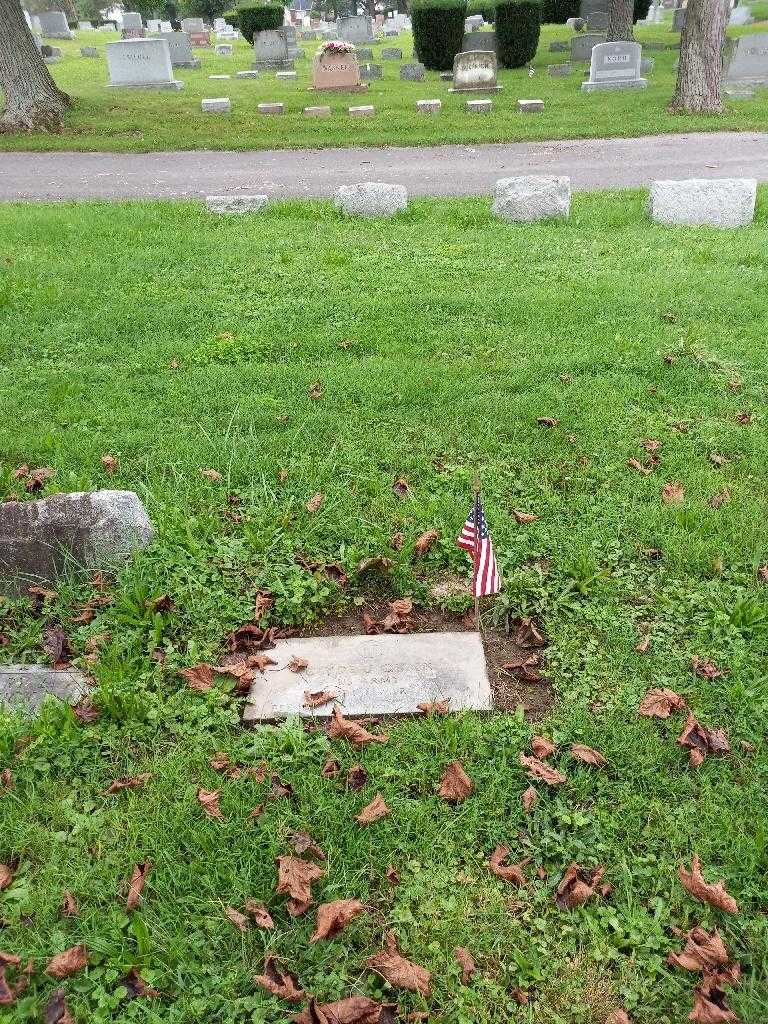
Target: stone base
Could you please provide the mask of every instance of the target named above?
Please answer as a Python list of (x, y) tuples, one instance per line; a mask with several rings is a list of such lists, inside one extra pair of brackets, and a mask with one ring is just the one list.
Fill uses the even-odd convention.
[(369, 87), (368, 83), (362, 83), (358, 86), (344, 86), (334, 87), (330, 86), (318, 87), (313, 86), (308, 88), (308, 91), (315, 92), (350, 93), (363, 93), (368, 91)]
[(67, 40), (74, 40), (75, 36), (73, 32), (67, 32), (69, 33), (47, 34), (41, 37), (44, 40), (50, 39)]
[(479, 87), (467, 88), (450, 88), (448, 93), (487, 93), (501, 91), (504, 87), (500, 85), (494, 86)]
[(260, 61), (254, 60), (252, 63), (252, 69), (257, 71), (272, 70), (276, 71), (280, 70), (291, 71), (295, 70), (293, 60), (289, 59), (287, 60), (274, 60)]
[(107, 88), (148, 89), (155, 89), (178, 90), (184, 89), (184, 81), (174, 80), (169, 82), (130, 84), (116, 83), (109, 83)]
[(646, 88), (648, 84), (646, 79), (641, 78), (634, 81), (628, 82), (583, 82), (580, 89), (584, 92), (593, 92), (597, 91)]
[(199, 58), (194, 58), (193, 60), (181, 62), (172, 62), (172, 68), (195, 69), (199, 69), (201, 66), (201, 62)]

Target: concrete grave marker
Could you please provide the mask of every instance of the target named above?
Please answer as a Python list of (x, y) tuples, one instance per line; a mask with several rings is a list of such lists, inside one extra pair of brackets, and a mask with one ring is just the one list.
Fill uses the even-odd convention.
[(227, 97), (220, 97), (216, 98), (203, 98), (201, 101), (201, 108), (202, 112), (211, 113), (227, 113), (231, 111), (231, 100)]
[(0, 701), (8, 707), (36, 713), (47, 696), (51, 696), (71, 704), (77, 703), (88, 691), (87, 681), (83, 673), (73, 668), (57, 669), (43, 665), (12, 665), (0, 666)]
[(592, 33), (585, 33), (585, 34), (572, 37), (570, 42), (572, 62), (587, 62), (591, 60), (591, 54), (593, 47), (606, 41), (606, 34)]
[(127, 11), (123, 13), (122, 20), (122, 29), (141, 29), (145, 27), (140, 13)]
[(554, 218), (567, 218), (570, 212), (571, 190), (569, 177), (555, 176), (538, 176), (534, 175), (500, 179), (495, 184), (495, 198), (492, 208), (493, 214), (501, 219), (512, 222), (529, 222)]
[(203, 18), (195, 17), (197, 18), (185, 18), (181, 20), (181, 31), (189, 33), (205, 31), (205, 26)]
[(69, 28), (66, 16), (63, 11), (42, 11), (39, 16), (40, 26), (40, 33), (43, 39), (74, 39), (74, 34)]
[(419, 82), (423, 81), (425, 73), (425, 65), (417, 62), (412, 64), (405, 64), (401, 65), (399, 70), (400, 80)]
[(193, 68), (198, 68), (202, 65), (200, 59), (194, 55), (188, 34), (182, 32), (163, 32), (160, 36), (168, 45), (172, 67)]
[(608, 27), (609, 17), (608, 12), (602, 11), (597, 11), (587, 16), (587, 31), (592, 32), (602, 32), (607, 31)]
[(757, 33), (740, 37), (733, 47), (725, 76), (726, 85), (768, 85), (768, 33)]
[[(491, 710), (491, 694), (482, 642), (477, 632), (457, 633), (321, 637), (279, 641), (270, 654), (277, 662), (277, 667), (258, 677), (253, 683), (242, 719), (248, 723), (282, 719), (290, 715), (326, 718), (332, 714), (335, 702), (344, 716), (418, 714), (417, 704), (448, 700), (451, 710)], [(338, 701), (313, 709), (304, 708), (304, 693), (323, 690), (337, 693)], [(303, 658), (309, 663), (303, 673), (292, 672), (287, 666), (292, 657)]]
[(606, 11), (609, 4), (608, 0), (581, 0), (579, 13), (579, 17), (585, 22), (589, 16), (593, 14)]
[(570, 75), (573, 69), (571, 63), (567, 62), (548, 66), (547, 67), (547, 72), (549, 76), (556, 77), (561, 77)]
[(408, 196), (406, 188), (400, 185), (378, 182), (363, 182), (350, 185), (339, 186), (334, 195), (334, 206), (348, 216), (377, 216), (390, 217), (407, 208)]
[(147, 19), (147, 30), (153, 33), (157, 33), (161, 32), (161, 21), (158, 19)]
[(78, 21), (77, 25), (78, 31), (93, 31), (93, 24), (89, 21)]
[(278, 30), (264, 30), (257, 33), (254, 38), (254, 59), (251, 67), (257, 70), (293, 70), (293, 60), (289, 59), (287, 41), (284, 34)]
[(495, 53), (491, 51), (469, 51), (455, 55), (453, 69), (453, 87), (448, 91), (455, 92), (482, 91), (482, 92), (497, 91), (502, 88), (497, 83), (497, 61)]
[(721, 228), (733, 228), (747, 225), (753, 222), (756, 196), (756, 179), (695, 179), (672, 181), (654, 181), (651, 185), (649, 200), (649, 210), (652, 220), (668, 225), (709, 226)]
[(224, 43), (217, 43), (215, 47), (215, 53), (220, 56), (232, 56), (234, 52), (234, 48), (232, 44)]
[(81, 57), (88, 58), (98, 58), (100, 55), (100, 51), (95, 47), (80, 47), (80, 53)]
[(147, 38), (108, 43), (106, 47), (108, 67), (110, 77), (109, 88), (137, 88), (182, 89), (184, 83), (174, 79), (168, 43), (164, 39), (156, 38)]
[(375, 42), (372, 30), (370, 17), (365, 16), (354, 16), (339, 19), (337, 25), (338, 37), (344, 41), (356, 44), (365, 44)]
[(641, 46), (636, 43), (619, 41), (598, 44), (592, 48), (589, 81), (582, 83), (582, 91), (589, 92), (610, 89), (645, 88), (648, 81), (641, 77)]
[(360, 76), (363, 81), (368, 81), (379, 80), (383, 78), (383, 65), (370, 63), (365, 63), (360, 66)]
[(191, 45), (195, 48), (210, 48), (212, 44), (210, 34), (207, 30), (202, 30), (188, 33)]
[(380, 52), (379, 57), (383, 60), (402, 60), (403, 54), (402, 50), (398, 48), (387, 47), (383, 47)]

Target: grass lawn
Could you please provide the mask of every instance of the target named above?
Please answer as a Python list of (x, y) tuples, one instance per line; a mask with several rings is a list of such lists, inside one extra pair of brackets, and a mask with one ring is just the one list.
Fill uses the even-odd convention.
[[(0, 135), (0, 150), (150, 151), (154, 150), (247, 149), (496, 142), (619, 136), (714, 130), (764, 130), (768, 119), (768, 94), (760, 90), (753, 99), (729, 101), (722, 117), (668, 115), (665, 108), (674, 92), (676, 49), (646, 50), (656, 61), (647, 89), (583, 95), (580, 90), (582, 67), (577, 64), (571, 77), (553, 78), (546, 74), (547, 65), (568, 60), (568, 53), (549, 53), (549, 43), (570, 38), (566, 26), (544, 25), (532, 81), (525, 69), (499, 72), (503, 91), (495, 95), (491, 115), (470, 115), (465, 110), (466, 95), (449, 93), (450, 83), (440, 81), (438, 72), (428, 72), (423, 83), (400, 82), (398, 61), (383, 61), (384, 80), (371, 83), (367, 101), (377, 108), (374, 118), (350, 118), (346, 108), (363, 101), (359, 95), (311, 94), (311, 57), (318, 43), (303, 43), (308, 58), (295, 63), (300, 76), (296, 82), (279, 82), (267, 71), (257, 80), (237, 80), (234, 73), (251, 67), (252, 49), (242, 40), (236, 44), (235, 58), (217, 57), (213, 51), (197, 51), (203, 62), (200, 70), (177, 69), (175, 76), (186, 83), (183, 92), (107, 89), (107, 61), (79, 57), (80, 46), (97, 45), (101, 49), (117, 35), (79, 32), (77, 41), (61, 43), (63, 60), (50, 68), (58, 84), (76, 99), (62, 135)], [(663, 25), (635, 31), (639, 43), (669, 46), (680, 39)], [(200, 107), (202, 97), (230, 96), (233, 111), (226, 115), (202, 114)], [(533, 116), (518, 113), (516, 100), (533, 96), (545, 100), (545, 113)], [(444, 105), (439, 117), (416, 113), (417, 99), (441, 98)], [(332, 106), (331, 118), (307, 118), (302, 108), (321, 101)], [(279, 117), (257, 114), (258, 102), (283, 101), (286, 113)], [(402, 48), (405, 61), (412, 59), (412, 35), (404, 34), (383, 44)], [(209, 74), (232, 73), (232, 81), (208, 81)], [(761, 25), (729, 30), (733, 36), (762, 29)]]
[[(761, 191), (756, 225), (734, 232), (654, 227), (645, 220), (643, 193), (576, 195), (569, 223), (514, 226), (492, 221), (485, 200), (417, 201), (389, 225), (342, 220), (327, 203), (281, 203), (252, 218), (210, 218), (196, 203), (5, 205), (1, 207), (0, 494), (20, 490), (12, 472), (22, 463), (56, 469), (43, 493), (111, 486), (137, 490), (159, 530), (154, 544), (117, 574), (92, 622), (75, 622), (93, 587), (76, 575), (36, 612), (25, 599), (0, 605), (3, 661), (41, 661), (43, 628), (60, 623), (79, 660), (90, 649), (100, 720), (82, 726), (68, 710), (50, 705), (35, 724), (7, 718), (0, 729), (0, 769), (11, 768), (14, 786), (0, 798), (0, 861), (14, 866), (14, 879), (1, 895), (2, 949), (36, 961), (30, 986), (0, 1021), (36, 1021), (56, 984), (41, 969), (53, 954), (85, 942), (90, 966), (62, 982), (76, 1022), (283, 1023), (296, 1008), (253, 985), (267, 954), (275, 954), (321, 1001), (362, 993), (446, 1024), (603, 1024), (622, 1006), (635, 1024), (676, 1024), (687, 1019), (697, 976), (664, 963), (683, 943), (673, 930), (717, 926), (744, 976), (727, 998), (743, 1024), (759, 1024), (768, 1000), (766, 671), (768, 592), (757, 568), (767, 562), (766, 311), (768, 192)], [(244, 733), (225, 678), (205, 694), (188, 689), (177, 670), (221, 657), (227, 633), (252, 618), (257, 590), (273, 593), (272, 622), (308, 627), (329, 613), (398, 595), (426, 605), (432, 583), (467, 570), (455, 541), (478, 467), (506, 590), (485, 613), (489, 629), (520, 615), (535, 615), (549, 638), (546, 669), (556, 701), (545, 721), (530, 725), (521, 714), (429, 718), (389, 726), (390, 742), (359, 751), (296, 724)], [(315, 912), (291, 919), (276, 889), (275, 857), (289, 853), (290, 831), (307, 830), (327, 853), (316, 902), (358, 897), (368, 909), (335, 939), (308, 944)], [(733, 753), (692, 768), (675, 740), (685, 720), (637, 717), (646, 689), (667, 686), (680, 693), (705, 725), (727, 730)], [(393, 930), (404, 955), (434, 972), (430, 998), (394, 991), (362, 966)], [(566, 785), (547, 788), (527, 815), (520, 802), (529, 781), (518, 759), (536, 731), (554, 739)], [(571, 912), (557, 909), (553, 892), (569, 862), (604, 868), (614, 891)], [(684, 892), (676, 872), (694, 853), (738, 901), (738, 915), (717, 912)], [(251, 775), (229, 780), (208, 764), (217, 750), (250, 767), (265, 759), (295, 795), (275, 798)], [(445, 764), (458, 758), (476, 784), (476, 794), (454, 808), (434, 794)], [(525, 889), (490, 874), (487, 859), (497, 843), (509, 844), (513, 862), (531, 856)], [(268, 905), (276, 928), (237, 930), (223, 914), (251, 898)], [(359, 793), (320, 775), (329, 754), (346, 770), (362, 762), (370, 779)], [(135, 864), (152, 862), (139, 909), (126, 913), (125, 890)], [(123, 977), (135, 965), (163, 997), (128, 999)], [(353, 817), (380, 791), (392, 814), (365, 829)], [(196, 799), (196, 788), (220, 789), (224, 822), (206, 819)], [(579, 763), (568, 752), (573, 741), (600, 749), (610, 764), (603, 771)], [(345, 589), (296, 557), (341, 563), (351, 577)], [(359, 561), (381, 553), (395, 561), (389, 578), (359, 574)], [(480, 971), (464, 986), (452, 951), (468, 947)], [(104, 796), (113, 778), (152, 773), (144, 787)], [(416, 537), (434, 527), (441, 537), (421, 561), (412, 559)], [(632, 457), (649, 463), (645, 439), (661, 442), (648, 476), (627, 466)], [(659, 495), (671, 481), (684, 485), (684, 501), (666, 505)], [(691, 658), (711, 659), (723, 676), (692, 672)], [(65, 889), (78, 901), (77, 917), (59, 913)], [(536, 512), (539, 520), (519, 526), (511, 511)], [(392, 492), (399, 475), (411, 484), (405, 498)], [(101, 466), (105, 453), (119, 460), (112, 477)], [(326, 497), (314, 515), (305, 506), (316, 492)]]

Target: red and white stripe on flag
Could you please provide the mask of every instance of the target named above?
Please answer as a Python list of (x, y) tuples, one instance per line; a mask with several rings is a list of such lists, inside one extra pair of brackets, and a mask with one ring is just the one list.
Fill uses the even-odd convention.
[(469, 552), (473, 560), (473, 596), (478, 597), (498, 593), (501, 589), (501, 580), (496, 561), (492, 542), (479, 497), (477, 494), (457, 541), (458, 546)]

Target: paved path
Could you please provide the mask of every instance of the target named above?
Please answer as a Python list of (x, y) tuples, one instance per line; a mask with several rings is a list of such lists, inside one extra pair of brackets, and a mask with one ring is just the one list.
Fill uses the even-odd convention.
[(489, 194), (497, 177), (536, 173), (569, 175), (575, 189), (588, 190), (641, 186), (656, 178), (749, 176), (768, 182), (768, 133), (709, 133), (668, 135), (632, 139), (588, 140), (506, 144), (235, 152), (204, 151), (139, 154), (87, 153), (0, 153), (0, 200), (130, 199), (143, 198), (183, 199), (215, 194), (265, 193), (275, 197), (328, 197), (339, 185), (368, 179), (404, 184), (412, 195), (455, 196)]

